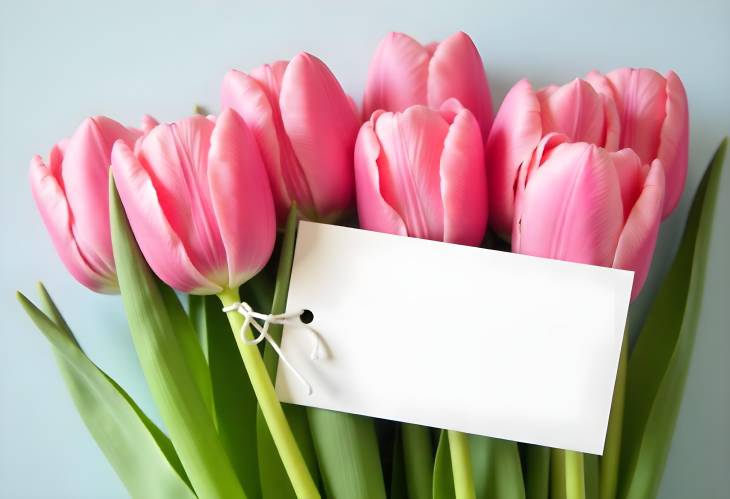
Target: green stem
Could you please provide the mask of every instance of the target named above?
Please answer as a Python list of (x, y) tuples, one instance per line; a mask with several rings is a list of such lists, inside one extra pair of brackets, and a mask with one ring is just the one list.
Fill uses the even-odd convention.
[(567, 499), (585, 499), (585, 480), (583, 454), (579, 452), (565, 450), (564, 454), (565, 464), (565, 486)]
[(407, 488), (409, 497), (416, 499), (432, 499), (432, 478), (434, 467), (434, 461), (432, 443), (432, 439), (429, 428), (414, 424), (404, 423), (401, 426)]
[(565, 451), (561, 449), (556, 449), (554, 448), (550, 450), (550, 499), (566, 499), (566, 484), (565, 461)]
[(455, 495), (457, 499), (476, 499), (475, 490), (473, 478), (473, 474), (468, 439), (467, 435), (458, 431), (448, 430), (448, 440), (452, 463), (452, 469), (454, 481)]
[(624, 335), (620, 359), (607, 431), (606, 441), (603, 455), (600, 460), (600, 499), (615, 499), (618, 477), (619, 458), (621, 449), (621, 438), (624, 408), (628, 355), (628, 325)]
[[(273, 439), (296, 494), (300, 498), (319, 498), (320, 494), (309, 472), (306, 464), (294, 438), (281, 406), (276, 396), (274, 388), (258, 349), (256, 345), (246, 344), (239, 333), (244, 323), (243, 317), (238, 313), (234, 311), (227, 314), (237, 345), (259, 404)], [(226, 289), (218, 295), (224, 307), (237, 303), (239, 299), (238, 289)], [(244, 332), (247, 337), (251, 337), (250, 329)]]
[(550, 462), (550, 449), (546, 447), (535, 445), (528, 445), (525, 452), (526, 466), (525, 486), (527, 499), (547, 499), (549, 494)]

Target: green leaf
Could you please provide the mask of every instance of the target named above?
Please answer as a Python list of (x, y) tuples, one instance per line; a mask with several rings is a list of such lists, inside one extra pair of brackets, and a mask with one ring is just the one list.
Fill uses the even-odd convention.
[[(406, 473), (403, 453), (404, 449), (402, 441), (402, 433), (400, 430), (400, 425), (396, 424), (392, 442), (392, 461), (390, 483), (390, 492), (388, 496), (391, 499), (406, 499), (416, 496), (409, 495), (406, 477)], [(428, 435), (429, 443), (430, 446), (430, 435)], [(431, 481), (431, 476), (427, 478)], [(431, 490), (430, 484), (428, 489)], [(431, 499), (430, 495), (427, 499)]]
[(187, 364), (190, 369), (207, 408), (215, 421), (215, 412), (211, 376), (206, 362), (206, 358), (198, 339), (198, 335), (189, 317), (186, 313), (174, 291), (168, 286), (158, 281), (159, 289), (172, 325), (173, 330), (177, 335), (180, 344)]
[(547, 499), (549, 492), (550, 464), (550, 448), (531, 444), (527, 444), (524, 449), (525, 461), (524, 471), (525, 475), (525, 491), (527, 499)]
[(585, 487), (585, 491), (586, 499), (598, 499), (599, 497), (600, 486), (599, 479), (600, 474), (599, 470), (600, 466), (599, 461), (599, 456), (591, 454), (584, 454)]
[(441, 430), (436, 452), (434, 464), (433, 479), (433, 499), (455, 499), (455, 493), (452, 466), (448, 438), (448, 430)]
[(628, 345), (629, 341), (628, 332), (628, 320), (625, 328), (620, 357), (612, 401), (603, 454), (599, 460), (600, 472), (599, 495), (600, 499), (615, 499), (618, 480), (619, 464), (621, 449), (621, 437), (624, 413), (626, 381), (626, 375), (628, 360)]
[(565, 454), (564, 450), (551, 448), (550, 451), (550, 495), (551, 499), (566, 499), (566, 477)]
[(695, 195), (678, 252), (650, 310), (629, 362), (627, 373), (626, 400), (620, 470), (619, 496), (623, 498), (650, 498), (656, 495), (663, 472), (681, 402), (695, 338), (701, 308), (710, 237), (715, 217), (720, 181), (727, 145), (726, 138), (719, 147), (706, 171)]
[(185, 474), (169, 440), (143, 413), (125, 391), (91, 361), (80, 348), (73, 334), (45, 289), (41, 286), (42, 300), (52, 319), (48, 317), (23, 295), (18, 292), (18, 299), (28, 315), (51, 344), (61, 373), (77, 408), (89, 431), (131, 495), (136, 498), (196, 498), (186, 481)]
[(434, 455), (430, 428), (413, 424), (404, 423), (400, 424), (406, 478), (409, 495), (412, 499), (430, 499), (433, 494), (433, 483)]
[(470, 435), (470, 445), (476, 493), (477, 498), (484, 499), (496, 497), (507, 499), (525, 499), (525, 489), (519, 452), (516, 442), (481, 436)]
[[(165, 455), (172, 466), (189, 486), (189, 481), (186, 475), (179, 459), (170, 440), (146, 415), (136, 403), (122, 387), (117, 384), (115, 380), (106, 374), (102, 369), (98, 370), (106, 377), (108, 382), (112, 384), (137, 414), (140, 419), (157, 443), (160, 449)], [(38, 289), (43, 307), (51, 320), (58, 326), (60, 331), (66, 335), (80, 351), (85, 356), (84, 352), (64, 318), (43, 284), (39, 282)]]
[(257, 407), (256, 398), (225, 315), (222, 311), (220, 301), (214, 296), (191, 297), (189, 304), (191, 316), (194, 317), (201, 338), (205, 341), (204, 348), (208, 353), (208, 363), (213, 385), (213, 396), (217, 418), (218, 433), (247, 496), (252, 497), (261, 497), (258, 458), (256, 448), (256, 415)]
[(216, 431), (215, 424), (199, 388), (179, 336), (176, 332), (157, 280), (148, 267), (133, 237), (112, 178), (110, 177), (110, 215), (113, 249), (121, 294), (135, 348), (150, 390), (177, 452), (196, 493), (203, 498), (237, 499), (246, 497)]
[(357, 415), (319, 409), (307, 408), (307, 415), (321, 474), (328, 497), (360, 499), (377, 499), (386, 497), (384, 481), (374, 423), (371, 418)]
[[(256, 415), (256, 430), (259, 472), (263, 497), (269, 499), (296, 499), (295, 493), (274, 443), (264, 417), (259, 409)], [(296, 205), (293, 204), (288, 215), (280, 251), (273, 297), (270, 309), (272, 314), (285, 313), (291, 273), (298, 221)], [(319, 482), (318, 466), (305, 409), (300, 406), (282, 404), (285, 415), (315, 484)], [(265, 345), (263, 360), (271, 379), (275, 381), (278, 362), (278, 357), (269, 344)], [(262, 284), (255, 283), (245, 288), (264, 310), (263, 304), (266, 298), (266, 285), (264, 281)], [(278, 344), (281, 340), (283, 325), (270, 325), (269, 334)]]
[(473, 477), (473, 468), (471, 460), (471, 453), (468, 434), (454, 430), (448, 430), (448, 438), (452, 467), (452, 473), (454, 480), (455, 493), (459, 498), (468, 499), (476, 499), (475, 487)]
[(209, 354), (208, 351), (208, 334), (207, 319), (205, 313), (205, 296), (197, 295), (188, 295), (188, 311), (190, 319), (197, 333), (200, 346), (207, 363)]

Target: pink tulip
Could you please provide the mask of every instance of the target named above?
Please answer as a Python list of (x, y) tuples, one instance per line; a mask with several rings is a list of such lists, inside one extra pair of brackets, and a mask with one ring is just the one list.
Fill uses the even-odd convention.
[(52, 148), (47, 167), (40, 156), (36, 156), (31, 160), (30, 173), (32, 192), (44, 222), (60, 257), (70, 272), (80, 283), (97, 292), (112, 293), (119, 291), (112, 251), (108, 210), (108, 175), (112, 146), (116, 140), (131, 146), (141, 133), (134, 129), (129, 129), (114, 120), (101, 116), (84, 120), (70, 139), (61, 141)]
[(393, 32), (387, 35), (377, 47), (370, 66), (363, 103), (364, 119), (368, 119), (373, 112), (379, 109), (387, 111), (400, 112), (413, 105), (421, 104), (437, 109), (448, 99), (456, 98), (475, 116), (481, 128), (482, 137), (487, 137), (492, 121), (492, 105), (488, 81), (480, 55), (471, 38), (463, 32), (458, 32), (439, 43), (435, 42), (424, 46), (406, 34)]
[(618, 115), (613, 100), (596, 92), (587, 81), (576, 79), (561, 87), (551, 86), (534, 91), (530, 83), (523, 79), (514, 85), (505, 98), (495, 118), (485, 149), (488, 176), (490, 184), (490, 224), (497, 233), (506, 237), (511, 233), (514, 214), (515, 186), (521, 166), (527, 161), (542, 138), (551, 133), (564, 134), (570, 142), (581, 141), (595, 144), (610, 151), (617, 150), (620, 130)]
[(674, 209), (680, 200), (685, 184), (688, 162), (689, 129), (688, 104), (685, 90), (679, 77), (671, 70), (665, 78), (652, 69), (641, 69), (621, 68), (604, 75), (594, 71), (585, 77), (598, 92), (609, 97), (615, 101), (619, 115), (621, 127), (619, 147), (633, 149), (644, 163), (648, 163), (659, 158), (664, 168), (666, 179), (666, 192), (663, 213), (665, 219)]
[(268, 172), (276, 205), (279, 222), (284, 220), (293, 200), (305, 218), (322, 221), (332, 221), (351, 208), (354, 194), (353, 161), (352, 156), (359, 123), (354, 104), (343, 90), (333, 74), (321, 60), (307, 53), (301, 53), (289, 62), (281, 61), (260, 67), (247, 74), (232, 69), (225, 77), (222, 86), (222, 105), (233, 109), (241, 116), (253, 133)]
[(652, 161), (651, 166), (643, 164), (639, 156), (629, 148), (611, 152), (586, 142), (570, 143), (567, 137), (557, 134), (550, 134), (542, 140), (518, 178), (512, 246), (514, 252), (587, 264), (619, 268), (635, 272), (632, 299), (640, 292), (649, 270), (661, 219), (664, 196), (664, 171), (659, 160)]
[(112, 172), (133, 232), (142, 252), (153, 271), (165, 282), (180, 291), (198, 294), (210, 294), (237, 287), (257, 273), (267, 262), (273, 248), (276, 227), (274, 205), (264, 166), (252, 133), (236, 113), (229, 109), (223, 112), (215, 122), (202, 116), (194, 116), (175, 123), (159, 125), (140, 140), (134, 151), (123, 141), (115, 142), (112, 153)]
[(362, 127), (358, 136), (355, 153), (355, 169), (359, 220), (362, 227), (371, 230), (468, 245), (479, 245), (485, 232), (487, 216), (487, 185), (483, 159), (483, 147), (478, 123), (470, 111), (460, 106), (457, 100), (447, 101), (441, 112), (420, 105), (409, 107), (402, 113), (378, 111)]

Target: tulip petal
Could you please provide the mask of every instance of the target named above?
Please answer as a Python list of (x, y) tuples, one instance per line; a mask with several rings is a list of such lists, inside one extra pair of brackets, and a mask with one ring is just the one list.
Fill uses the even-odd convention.
[[(53, 242), (55, 248), (64, 264), (77, 281), (94, 291), (104, 293), (118, 293), (118, 286), (114, 273), (106, 275), (99, 274), (85, 259), (74, 237), (72, 230), (72, 216), (61, 184), (53, 172), (60, 170), (56, 163), (53, 168), (46, 168), (40, 156), (36, 156), (31, 160), (30, 177), (32, 192), (41, 216)], [(61, 151), (54, 147), (51, 156), (51, 163), (60, 162)]]
[(278, 101), (281, 90), (283, 78), (289, 63), (288, 61), (280, 60), (269, 64), (265, 64), (254, 69), (250, 72), (250, 76), (258, 82), (266, 92), (272, 103)]
[(665, 170), (666, 184), (665, 199), (663, 213), (663, 217), (667, 217), (679, 203), (685, 184), (688, 162), (689, 136), (689, 125), (687, 96), (682, 82), (674, 72), (670, 71), (666, 79), (666, 118), (662, 126), (657, 157), (662, 163)]
[(609, 151), (615, 151), (619, 149), (621, 136), (621, 125), (617, 107), (615, 101), (615, 91), (611, 82), (604, 75), (599, 72), (594, 70), (587, 74), (584, 78), (602, 98), (604, 105), (605, 129), (605, 137), (602, 143), (597, 143)]
[(265, 168), (257, 147), (254, 136), (239, 116), (232, 109), (227, 109), (219, 116), (212, 134), (208, 163), (208, 174), (211, 198), (227, 257), (228, 275), (228, 288), (237, 288), (261, 270), (270, 258), (275, 240), (276, 228), (276, 215), (272, 196)]
[(487, 140), (492, 120), (492, 105), (490, 91), (487, 77), (481, 57), (471, 38), (463, 32), (458, 32), (439, 43), (428, 65), (427, 101), (429, 106), (437, 110), (444, 101), (450, 98), (457, 98), (463, 106), (470, 110), (479, 123), (483, 140)]
[(603, 140), (599, 145), (602, 144), (607, 151), (614, 151), (618, 150), (619, 146), (621, 130), (620, 120), (616, 106), (616, 105), (612, 98), (605, 95), (600, 95), (603, 104), (605, 121), (604, 128), (605, 134)]
[(634, 271), (634, 279), (632, 291), (632, 299), (638, 295), (642, 288), (648, 274), (652, 259), (662, 215), (664, 200), (665, 177), (661, 162), (656, 159), (652, 164), (646, 177), (642, 191), (629, 216), (618, 241), (613, 267)]
[(466, 109), (461, 109), (453, 119), (444, 142), (444, 146), (440, 161), (440, 177), (444, 219), (443, 240), (447, 242), (476, 246), (480, 244), (484, 236), (487, 220), (487, 181), (484, 163), (483, 142), (479, 124), (472, 113)]
[(390, 111), (402, 111), (411, 105), (427, 103), (427, 85), (430, 55), (429, 50), (407, 34), (391, 32), (380, 43), (377, 48), (370, 64), (363, 102), (363, 118), (368, 119), (373, 112), (379, 109)]
[(648, 167), (645, 168), (637, 154), (632, 149), (623, 149), (609, 154), (610, 157), (618, 176), (622, 200), (624, 220), (628, 218), (638, 198), (642, 191)]
[(150, 115), (144, 114), (141, 121), (141, 129), (144, 134), (148, 133), (159, 124), (159, 121)]
[[(288, 166), (299, 167), (283, 128), (278, 107), (278, 89), (274, 97), (271, 87), (265, 87), (254, 78), (239, 71), (231, 70), (224, 77), (221, 94), (222, 108), (231, 108), (239, 114), (254, 135), (267, 171), (277, 210), (279, 220), (284, 220), (291, 202), (286, 186), (282, 163), (285, 159)], [(257, 73), (261, 79), (266, 78), (270, 85), (279, 88), (274, 75), (279, 73), (283, 64), (274, 64), (270, 71), (259, 69)], [(284, 142), (283, 146), (288, 152), (283, 159), (279, 141)]]
[(615, 100), (621, 123), (621, 138), (619, 146), (623, 148), (632, 148), (639, 156), (643, 163), (649, 164), (656, 157), (659, 147), (660, 133), (666, 114), (666, 106), (665, 79), (653, 70), (624, 68), (610, 72), (607, 76), (613, 87)]
[(138, 157), (152, 180), (160, 205), (168, 222), (184, 244), (188, 255), (198, 271), (220, 286), (228, 282), (226, 256), (210, 197), (207, 169), (207, 162), (211, 134), (215, 124), (203, 116), (196, 115), (175, 123), (159, 125), (143, 139)]
[(278, 212), (280, 222), (285, 221), (292, 200), (297, 202), (299, 212), (303, 214), (305, 218), (318, 219), (314, 206), (314, 200), (307, 177), (294, 150), (284, 125), (281, 107), (281, 93), (283, 86), (284, 76), (289, 65), (289, 61), (277, 61), (272, 64), (266, 64), (255, 69), (251, 72), (251, 76), (261, 85), (270, 103), (273, 122), (272, 130), (275, 132), (278, 143), (278, 169), (270, 168), (270, 177), (276, 178), (271, 182), (283, 182), (285, 192), (279, 205)]
[(374, 131), (374, 121), (382, 111), (376, 111), (371, 120), (363, 124), (358, 135), (355, 148), (355, 171), (357, 195), (357, 204), (359, 221), (362, 228), (375, 231), (406, 236), (407, 230), (404, 221), (393, 208), (383, 197), (380, 190), (380, 176), (377, 162), (381, 152), (379, 143)]
[(174, 288), (184, 292), (199, 294), (219, 293), (223, 287), (210, 281), (199, 272), (192, 262), (185, 246), (164, 214), (152, 177), (137, 159), (131, 149), (122, 141), (116, 141), (112, 151), (112, 168), (114, 179), (129, 221), (140, 248), (151, 268), (161, 279)]
[(556, 132), (566, 135), (572, 142), (586, 142), (603, 146), (605, 138), (605, 125), (604, 102), (589, 83), (580, 79), (575, 79), (570, 83), (558, 88), (551, 87), (537, 92), (537, 97), (540, 103), (542, 126), (542, 133)]
[(283, 79), (280, 97), (280, 106), (283, 124), (304, 175), (313, 200), (317, 218), (321, 220), (335, 218), (350, 207), (354, 193), (353, 152), (359, 125), (358, 117), (354, 113), (349, 100), (336, 78), (322, 61), (309, 54), (301, 53), (290, 62)]
[(101, 116), (88, 118), (80, 125), (67, 144), (61, 171), (63, 186), (73, 221), (71, 228), (79, 248), (88, 264), (100, 275), (114, 274), (115, 270), (111, 241), (108, 211), (108, 175), (112, 145), (118, 139), (122, 139), (129, 145), (134, 144), (137, 134), (114, 120)]
[[(514, 210), (516, 214), (521, 214), (525, 188), (530, 177), (549, 157), (554, 148), (563, 143), (570, 142), (568, 137), (562, 134), (556, 133), (550, 133), (541, 139), (531, 155), (529, 160), (523, 163), (519, 170), (517, 179), (515, 183), (515, 193)], [(519, 225), (512, 223), (512, 247), (514, 252), (519, 252), (520, 244), (520, 236)]]
[(618, 239), (623, 223), (623, 219), (617, 175), (607, 153), (594, 145), (583, 143), (564, 143), (552, 150), (547, 160), (531, 175), (524, 192), (520, 213), (516, 215), (515, 223), (519, 224), (520, 238), (519, 248), (512, 248), (524, 254), (594, 265), (611, 266)]
[(405, 223), (409, 236), (435, 240), (443, 240), (444, 230), (444, 216), (441, 194), (440, 163), (444, 142), (448, 132), (448, 124), (437, 111), (419, 105), (410, 107), (404, 113), (384, 113), (378, 116), (374, 126), (381, 148), (381, 153), (378, 158), (381, 192), (386, 202), (393, 207)]
[(542, 135), (540, 112), (540, 104), (529, 82), (523, 79), (514, 85), (505, 98), (494, 120), (485, 148), (485, 157), (489, 182), (489, 223), (497, 233), (507, 236), (511, 235), (514, 209), (515, 192), (514, 188), (520, 166), (523, 162), (527, 161)]

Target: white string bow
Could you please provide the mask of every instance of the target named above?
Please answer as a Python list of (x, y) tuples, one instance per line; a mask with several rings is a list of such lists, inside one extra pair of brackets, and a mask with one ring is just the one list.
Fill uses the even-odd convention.
[[(223, 312), (227, 313), (235, 311), (244, 317), (244, 322), (239, 331), (239, 336), (244, 343), (250, 345), (256, 345), (266, 340), (278, 355), (281, 360), (307, 389), (308, 395), (313, 393), (311, 385), (289, 361), (283, 353), (280, 347), (268, 332), (270, 324), (285, 325), (307, 328), (314, 341), (314, 345), (310, 355), (311, 360), (319, 359), (320, 341), (316, 330), (300, 320), (304, 310), (279, 314), (263, 314), (255, 311), (245, 302), (238, 302), (222, 308)], [(252, 339), (247, 339), (245, 333), (249, 325), (255, 328), (259, 334)], [(263, 321), (262, 325), (257, 321)]]

